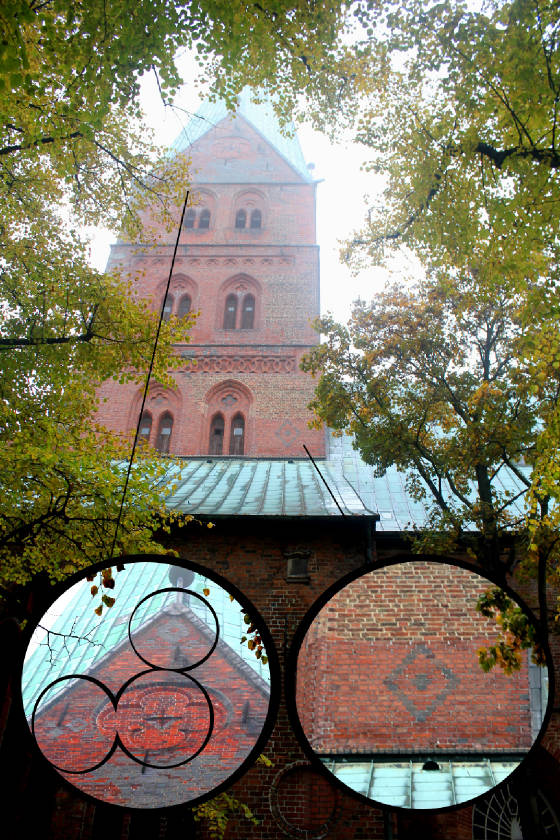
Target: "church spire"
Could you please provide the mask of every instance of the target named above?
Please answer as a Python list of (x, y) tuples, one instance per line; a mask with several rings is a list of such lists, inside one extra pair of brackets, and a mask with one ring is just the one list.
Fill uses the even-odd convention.
[[(284, 159), (304, 181), (311, 183), (313, 179), (305, 161), (293, 123), (289, 124), (286, 130), (282, 130), (270, 99), (246, 86), (239, 95), (237, 108), (234, 113), (243, 117)], [(171, 146), (172, 151), (179, 153), (187, 150), (208, 131), (231, 114), (223, 100), (205, 100)], [(259, 97), (260, 101), (254, 102), (254, 96)]]

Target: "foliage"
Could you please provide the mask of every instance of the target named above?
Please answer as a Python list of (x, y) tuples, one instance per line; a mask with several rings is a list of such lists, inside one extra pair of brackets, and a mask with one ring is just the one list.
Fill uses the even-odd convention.
[[(141, 122), (138, 94), (141, 75), (155, 72), (163, 97), (172, 98), (180, 82), (174, 60), (179, 47), (194, 47), (207, 68), (197, 81), (213, 77), (213, 89), (231, 102), (244, 84), (272, 83), (279, 72), (282, 91), (299, 90), (308, 55), (327, 55), (345, 18), (342, 4), (289, 2), (283, 0), (265, 8), (257, 4), (145, 0), (108, 4), (99, 0), (78, 4), (70, 0), (5, 0), (0, 15), (0, 195), (3, 204), (0, 237), (1, 374), (0, 379), (0, 457), (2, 496), (0, 503), (0, 546), (2, 595), (12, 594), (43, 570), (54, 580), (108, 554), (116, 528), (124, 475), (115, 464), (130, 457), (130, 440), (122, 440), (97, 427), (93, 418), (96, 385), (109, 377), (144, 382), (157, 328), (157, 316), (118, 275), (102, 276), (89, 265), (87, 241), (75, 231), (85, 225), (105, 225), (132, 241), (149, 242), (163, 230), (175, 230), (188, 181), (188, 160), (161, 156)], [(166, 515), (162, 501), (167, 462), (158, 463), (142, 451), (142, 468), (134, 471), (123, 511), (122, 525), (115, 548), (118, 554), (154, 550), (152, 534)], [(187, 342), (191, 319), (172, 319), (162, 327), (153, 378), (170, 385), (169, 369), (185, 361), (173, 356), (173, 344)], [(146, 229), (145, 208), (154, 218), (153, 230)]]
[[(222, 840), (228, 823), (232, 817), (240, 816), (248, 820), (254, 825), (258, 825), (259, 821), (248, 806), (226, 792), (222, 792), (221, 794), (196, 807), (194, 811), (195, 822), (205, 821), (208, 827), (209, 835), (212, 840)], [(267, 756), (260, 754), (256, 763), (270, 768), (273, 764)]]
[[(354, 123), (355, 136), (372, 151), (365, 165), (386, 175), (386, 189), (378, 204), (369, 208), (367, 223), (343, 251), (356, 268), (371, 260), (388, 261), (404, 246), (418, 257), (429, 276), (441, 283), (470, 279), (490, 296), (505, 283), (513, 299), (517, 294), (516, 315), (524, 329), (524, 340), (516, 351), (526, 371), (534, 396), (551, 408), (543, 418), (535, 451), (531, 506), (538, 510), (547, 496), (558, 497), (560, 425), (556, 398), (548, 402), (552, 384), (560, 380), (560, 304), (558, 294), (559, 241), (558, 124), (560, 94), (559, 52), (560, 14), (557, 4), (532, 0), (487, 2), (477, 10), (463, 2), (418, 3), (413, 0), (377, 0), (356, 5), (355, 11), (363, 32), (361, 55), (368, 52), (367, 77), (359, 69), (354, 92), (361, 106)], [(537, 545), (543, 532), (545, 543), (560, 522), (549, 514), (545, 522), (540, 514), (528, 522)]]
[(232, 817), (240, 815), (256, 826), (258, 821), (248, 806), (226, 792), (222, 792), (221, 794), (196, 807), (194, 811), (194, 818), (196, 822), (205, 821), (211, 840), (220, 840), (224, 837), (227, 826)]
[[(383, 174), (386, 186), (382, 196), (368, 208), (365, 225), (343, 249), (342, 256), (357, 270), (377, 261), (391, 267), (402, 250), (417, 257), (426, 278), (415, 291), (402, 288), (384, 292), (370, 307), (360, 303), (347, 331), (325, 318), (321, 325), (329, 339), (306, 366), (322, 375), (314, 407), (326, 422), (355, 431), (361, 453), (381, 470), (393, 464), (410, 471), (410, 490), (432, 503), (430, 525), (417, 544), (433, 550), (447, 550), (462, 543), (473, 528), (481, 537), (466, 541), (487, 569), (503, 575), (510, 564), (498, 551), (505, 533), (522, 535), (523, 572), (537, 574), (541, 625), (546, 628), (546, 584), (560, 582), (557, 549), (560, 520), (560, 409), (559, 192), (558, 122), (560, 95), (559, 53), (560, 13), (557, 4), (532, 0), (490, 0), (478, 6), (454, 0), (432, 3), (413, 0), (363, 0), (352, 7), (360, 30), (352, 85), (345, 89), (343, 115), (368, 153), (363, 167)], [(522, 516), (499, 484), (505, 471), (515, 474)], [(316, 120), (332, 119), (333, 109), (323, 119), (316, 99)], [(332, 91), (325, 81), (323, 105)], [(519, 466), (521, 456), (532, 471)], [(487, 349), (491, 366), (484, 370)]]
[(483, 616), (495, 619), (500, 627), (500, 637), (497, 643), (479, 650), (479, 662), (483, 670), (487, 672), (497, 664), (508, 674), (520, 668), (522, 663), (522, 650), (531, 649), (531, 658), (535, 664), (546, 665), (546, 658), (537, 633), (537, 628), (530, 620), (528, 615), (500, 588), (493, 588), (484, 593), (478, 600), (477, 609)]
[[(327, 338), (303, 359), (302, 369), (321, 375), (312, 405), (318, 423), (323, 421), (336, 430), (351, 432), (363, 458), (381, 475), (392, 465), (407, 474), (408, 491), (427, 507), (428, 525), (416, 534), (415, 549), (430, 552), (468, 551), (489, 572), (505, 583), (507, 574), (520, 559), (512, 549), (511, 536), (516, 535), (527, 565), (543, 562), (557, 575), (558, 555), (552, 520), (558, 516), (557, 502), (551, 494), (542, 497), (532, 484), (531, 467), (540, 457), (541, 430), (549, 415), (557, 410), (560, 391), (555, 377), (540, 383), (538, 399), (534, 393), (531, 365), (523, 357), (527, 330), (523, 317), (524, 299), (504, 281), (488, 289), (466, 275), (461, 280), (425, 279), (414, 288), (389, 287), (368, 305), (359, 301), (346, 328), (327, 317), (315, 325)], [(528, 522), (533, 522), (533, 532), (527, 537)], [(539, 527), (539, 545), (532, 542)]]

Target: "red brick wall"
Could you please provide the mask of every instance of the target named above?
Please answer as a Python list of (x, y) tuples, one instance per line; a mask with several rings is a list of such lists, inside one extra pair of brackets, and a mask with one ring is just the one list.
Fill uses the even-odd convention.
[(418, 561), (386, 567), (358, 578), (338, 592), (319, 613), (306, 635), (298, 663), (298, 705), (305, 734), (319, 753), (416, 751), (445, 749), (460, 751), (529, 749), (531, 742), (528, 674), (526, 660), (521, 670), (510, 677), (497, 668), (486, 674), (478, 664), (477, 650), (496, 640), (496, 625), (475, 611), (476, 598), (490, 586), (483, 578), (459, 567)]
[[(103, 759), (112, 745), (116, 730), (124, 744), (136, 758), (161, 767), (182, 761), (200, 749), (208, 732), (210, 718), (208, 704), (201, 690), (188, 676), (160, 670), (153, 670), (133, 682), (121, 696), (115, 713), (109, 699), (100, 687), (89, 682), (77, 682), (41, 713), (41, 704), (37, 711), (35, 731), (38, 744), (49, 761), (60, 767), (76, 771), (91, 767)], [(104, 801), (131, 807), (151, 808), (179, 804), (206, 793), (227, 779), (243, 762), (255, 745), (260, 732), (250, 732), (244, 717), (249, 709), (251, 721), (264, 721), (268, 710), (268, 698), (244, 677), (232, 661), (225, 658), (218, 647), (208, 660), (188, 672), (209, 692), (215, 716), (213, 734), (204, 750), (189, 763), (174, 769), (151, 769), (134, 762), (119, 749), (101, 768), (81, 775), (61, 774), (84, 792)], [(133, 635), (134, 645), (146, 661), (161, 667), (181, 667), (172, 660), (178, 644), (187, 653), (191, 664), (204, 657), (212, 643), (193, 626), (176, 617), (165, 616), (150, 624), (145, 630)], [(115, 694), (128, 679), (148, 669), (126, 642), (122, 649), (101, 663), (92, 675)], [(156, 720), (164, 709), (170, 717), (163, 725)], [(188, 730), (181, 729), (187, 720)]]
[[(216, 522), (211, 531), (193, 524), (166, 538), (166, 546), (174, 547), (185, 560), (198, 562), (221, 574), (246, 594), (262, 615), (273, 636), (285, 677), (287, 657), (296, 629), (307, 611), (321, 594), (344, 575), (362, 565), (365, 558), (365, 528), (359, 520), (333, 518), (325, 521), (285, 520), (277, 522), (240, 518)], [(260, 822), (256, 827), (241, 817), (232, 818), (225, 840), (277, 840), (282, 836), (302, 837), (305, 829), (310, 840), (318, 819), (324, 819), (334, 798), (338, 803), (323, 835), (330, 840), (374, 840), (385, 837), (383, 812), (329, 783), (315, 779), (316, 769), (307, 777), (309, 796), (302, 797), (297, 774), (290, 769), (310, 764), (293, 730), (282, 693), (278, 718), (270, 739), (262, 751), (274, 762), (272, 767), (256, 765), (229, 789), (230, 793), (249, 805)], [(390, 819), (395, 840), (425, 838), (469, 840), (473, 806), (467, 805), (456, 810), (435, 815), (417, 812), (393, 814)], [(76, 816), (84, 811), (79, 796), (75, 795), (60, 802), (51, 836), (55, 840), (97, 840), (87, 821)], [(547, 751), (541, 750), (549, 762), (533, 762), (536, 780), (554, 805), (560, 780), (557, 763)], [(298, 549), (310, 550), (309, 583), (291, 581), (286, 578), (286, 555)], [(379, 558), (395, 551), (396, 543), (380, 536), (376, 547)], [(273, 814), (271, 789), (276, 780), (279, 814)], [(210, 840), (207, 830), (199, 824), (196, 837)], [(557, 734), (556, 714), (549, 728)], [(118, 836), (119, 840), (128, 838), (126, 826)], [(284, 834), (287, 820), (289, 833)]]
[[(245, 522), (240, 519), (218, 522), (210, 532), (190, 527), (170, 543), (186, 560), (191, 559), (217, 571), (241, 589), (263, 616), (277, 646), (281, 667), (285, 667), (293, 636), (301, 620), (318, 596), (341, 576), (364, 563), (365, 530), (363, 522), (345, 523), (343, 527), (335, 521), (285, 521), (277, 524), (261, 521)], [(233, 819), (228, 827), (227, 840), (279, 840), (287, 827), (292, 833), (286, 836), (314, 838), (322, 833), (313, 831), (319, 819), (328, 821), (327, 837), (331, 840), (379, 840), (383, 837), (383, 811), (340, 792), (316, 770), (307, 776), (303, 791), (297, 781), (304, 771), (293, 767), (310, 767), (309, 761), (294, 733), (285, 702), (282, 696), (278, 717), (270, 739), (262, 751), (273, 760), (273, 767), (258, 765), (232, 786), (230, 792), (249, 805), (260, 822), (257, 827), (240, 818)], [(309, 550), (309, 583), (291, 582), (287, 577), (287, 555), (300, 547)], [(277, 798), (270, 794), (274, 784), (277, 789)], [(331, 817), (331, 805), (336, 800), (337, 806)]]
[[(229, 382), (247, 390), (250, 406), (241, 408), (246, 426), (244, 455), (266, 457), (304, 457), (304, 442), (317, 457), (325, 454), (323, 432), (307, 429), (308, 407), (316, 383), (298, 368), (302, 354), (319, 340), (309, 323), (319, 312), (319, 254), (315, 239), (315, 186), (304, 181), (244, 119), (228, 119), (202, 137), (191, 149), (193, 174), (201, 178), (193, 190), (211, 211), (210, 229), (183, 230), (170, 291), (174, 299), (172, 311), (175, 315), (182, 294), (190, 294), (193, 311), (199, 313), (189, 344), (176, 348), (187, 360), (183, 370), (174, 374), (175, 392), (156, 391), (147, 405), (153, 417), (152, 440), (156, 440), (158, 417), (169, 410), (173, 417), (170, 453), (189, 456), (207, 454), (211, 414), (216, 410), (210, 396), (215, 387)], [(161, 309), (176, 234), (160, 231), (157, 247), (120, 244), (113, 246), (107, 270), (117, 268), (132, 284), (134, 294), (150, 301), (157, 311)], [(100, 388), (98, 419), (110, 429), (124, 434), (136, 428), (142, 389), (109, 381)], [(227, 294), (238, 293), (239, 306), (247, 292), (255, 296), (255, 320), (253, 329), (224, 329), (224, 311)], [(262, 229), (235, 229), (235, 211), (248, 193), (262, 208)], [(239, 407), (225, 408), (226, 428)], [(227, 157), (216, 160), (217, 144)]]

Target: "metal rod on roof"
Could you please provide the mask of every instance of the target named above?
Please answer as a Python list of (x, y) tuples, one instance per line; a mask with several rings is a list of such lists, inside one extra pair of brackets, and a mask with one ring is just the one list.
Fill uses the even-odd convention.
[(341, 514), (344, 518), (346, 516), (339, 503), (335, 497), (326, 480), (319, 469), (316, 463), (305, 444), (302, 445), (307, 455), (311, 461), (318, 473), (326, 487), (331, 497), (335, 503)]

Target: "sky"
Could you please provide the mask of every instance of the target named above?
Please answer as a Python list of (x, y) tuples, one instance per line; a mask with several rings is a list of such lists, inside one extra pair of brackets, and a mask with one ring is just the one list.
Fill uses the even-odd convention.
[[(340, 321), (348, 321), (352, 303), (357, 297), (370, 301), (390, 277), (385, 270), (375, 266), (355, 277), (339, 258), (340, 240), (349, 239), (361, 225), (366, 214), (367, 202), (364, 196), (369, 195), (372, 199), (382, 191), (383, 181), (379, 175), (360, 171), (361, 164), (369, 157), (367, 148), (344, 139), (335, 145), (324, 135), (303, 124), (297, 132), (306, 162), (315, 164), (312, 174), (315, 180), (321, 180), (317, 190), (317, 240), (320, 247), (321, 263), (321, 313), (331, 312)], [(163, 107), (154, 74), (147, 74), (141, 85), (141, 103), (144, 110), (146, 122), (155, 132), (156, 142), (169, 147), (189, 120), (189, 115), (181, 111)], [(194, 114), (203, 98), (190, 81), (199, 72), (192, 56), (186, 50), (176, 61), (185, 82), (174, 102), (177, 106)], [(98, 269), (105, 270), (110, 244), (115, 238), (106, 232), (100, 231), (93, 239), (92, 260)], [(404, 263), (396, 266), (397, 273), (409, 273), (412, 268)]]

